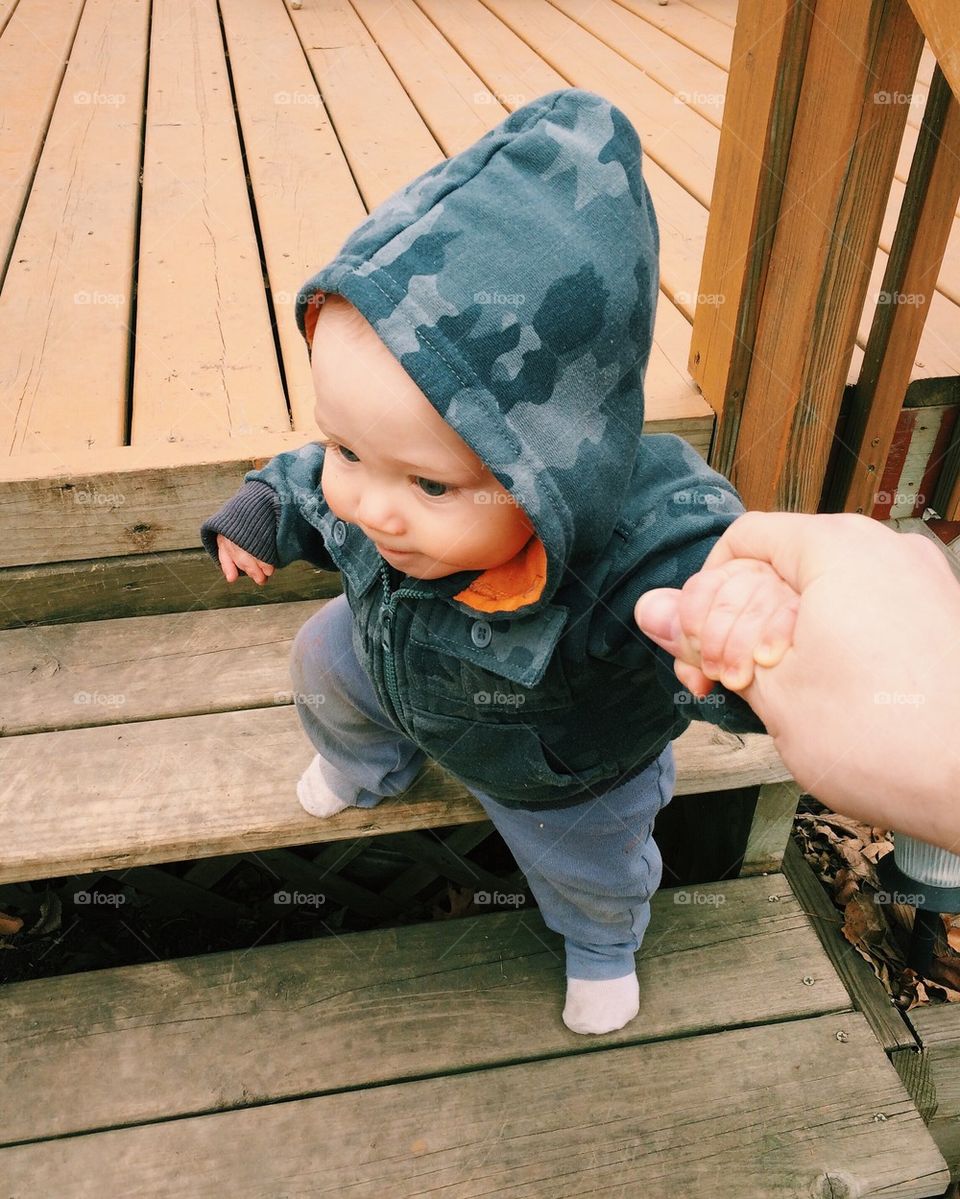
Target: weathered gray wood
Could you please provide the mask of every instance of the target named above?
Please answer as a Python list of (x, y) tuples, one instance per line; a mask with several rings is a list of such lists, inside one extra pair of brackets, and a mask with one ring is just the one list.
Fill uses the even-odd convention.
[[(565, 1199), (587, 1195), (642, 1196), (646, 1199), (732, 1199), (798, 1196), (919, 1197), (939, 1194), (949, 1179), (942, 1157), (861, 1015), (848, 1013), (590, 1052), (378, 1087), (0, 1150), (0, 1166), (12, 1195), (183, 1195), (185, 1184), (193, 1197), (332, 1194), (341, 1197), (510, 1196), (528, 1199)], [(248, 1053), (253, 1098), (257, 1061), (277, 1055), (277, 1041)], [(540, 1040), (533, 1019), (519, 1022), (526, 1046)], [(192, 1067), (216, 1065), (206, 1044)], [(841, 1022), (847, 1039), (836, 1037)]]
[(936, 1107), (928, 1127), (949, 1165), (954, 1179), (960, 1179), (960, 1005), (952, 1004), (925, 1005), (911, 1009), (906, 1015), (922, 1044), (925, 1054), (929, 1080), (934, 1088)]
[(328, 601), (320, 598), (281, 604), (259, 604), (235, 609), (189, 612), (10, 630), (0, 633), (0, 734), (6, 735), (129, 722), (264, 706), (290, 701), (289, 659), (291, 644), (299, 628)]
[(317, 570), (305, 562), (296, 562), (276, 572), (263, 588), (244, 575), (230, 585), (203, 549), (107, 558), (100, 560), (17, 567), (0, 570), (0, 631), (26, 625), (100, 620), (202, 609), (221, 609), (337, 595), (342, 589), (339, 573)]
[(784, 782), (768, 783), (759, 788), (756, 805), (740, 872), (741, 876), (755, 875), (779, 870), (793, 824), (801, 789), (792, 779)]
[(915, 1050), (916, 1042), (904, 1017), (868, 964), (840, 932), (844, 917), (834, 906), (816, 875), (791, 837), (788, 841), (781, 868), (794, 893), (809, 916), (832, 963), (847, 989), (855, 1006), (864, 1014), (880, 1043), (888, 1053), (900, 1049)]
[[(291, 703), (276, 706), (0, 738), (0, 883), (257, 850), (290, 845), (485, 820), (486, 814), (477, 799), (433, 761), (410, 790), (371, 809), (350, 808), (322, 821), (305, 813), (296, 798), (296, 782), (314, 754)], [(768, 735), (734, 736), (697, 721), (675, 743), (678, 793), (699, 793), (789, 777)], [(37, 776), (42, 761), (42, 786)]]
[[(584, 1048), (699, 1034), (734, 1024), (747, 1025), (835, 1012), (835, 1027), (847, 1027), (849, 1000), (782, 875), (764, 879), (741, 879), (657, 892), (639, 963), (642, 1015), (619, 1032), (587, 1040), (569, 1032), (560, 1020), (564, 980), (562, 938), (545, 927), (538, 910), (494, 914), (207, 955), (14, 984), (0, 988), (0, 1045), (7, 1060), (17, 1063), (18, 1087), (0, 1090), (0, 1128), (3, 1143), (142, 1121), (576, 1051)], [(775, 905), (766, 898), (774, 889), (784, 895)]]

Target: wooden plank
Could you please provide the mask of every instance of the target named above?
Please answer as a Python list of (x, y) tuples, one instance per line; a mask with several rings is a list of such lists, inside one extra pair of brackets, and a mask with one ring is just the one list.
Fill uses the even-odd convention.
[(915, 1050), (916, 1043), (906, 1020), (869, 964), (841, 934), (844, 916), (835, 906), (796, 843), (791, 836), (788, 842), (782, 863), (782, 870), (794, 894), (809, 918), (835, 970), (845, 986), (857, 1010), (862, 1012), (884, 1050), (889, 1053), (903, 1049)]
[(931, 303), (946, 243), (960, 196), (960, 106), (938, 68), (934, 76), (925, 122), (881, 291), (887, 302), (876, 307), (860, 380), (853, 392), (844, 437), (845, 452), (832, 473), (828, 511), (871, 512), (877, 481), (882, 475)]
[[(637, 129), (645, 153), (705, 208), (709, 207), (719, 137), (716, 129), (690, 108), (675, 102), (673, 96), (544, 0), (483, 0), (484, 4), (573, 85), (597, 91), (622, 107)], [(664, 130), (670, 130), (669, 138), (664, 137)]]
[(410, 101), (399, 81), (347, 0), (328, 0), (321, 6), (310, 5), (292, 12), (291, 16), (366, 207), (372, 209), (394, 191), (436, 163), (442, 156), (437, 143)]
[(339, 572), (320, 571), (305, 562), (294, 563), (275, 573), (263, 588), (244, 575), (230, 585), (205, 551), (199, 549), (0, 570), (0, 630), (30, 625), (85, 621), (186, 611), (236, 608), (263, 603), (275, 604), (338, 594), (342, 589)]
[(366, 210), (284, 4), (263, 5), (259, 0), (221, 0), (221, 8), (240, 123), (270, 289), (269, 297), (276, 325), (294, 428), (312, 435), (316, 429), (313, 414), (315, 397), (306, 347), (294, 320), (294, 301), (301, 284), (334, 255), (351, 230), (365, 218)]
[(79, 19), (83, 0), (22, 0), (11, 20), (12, 4), (0, 8), (0, 110), (3, 114), (3, 134), (0, 155), (0, 286), (3, 279), (64, 71)]
[(263, 465), (272, 455), (304, 445), (303, 433), (286, 433), (185, 447), (178, 454), (176, 446), (117, 447), (110, 453), (82, 456), (38, 455), (9, 460), (0, 479), (0, 505), (3, 513), (4, 535), (0, 551), (1, 567), (157, 552), (199, 546), (199, 525), (242, 485), (245, 472)]
[[(644, 20), (613, 0), (552, 0), (555, 6), (584, 29), (672, 94), (675, 103), (685, 105), (698, 113), (718, 129), (721, 125), (727, 80), (727, 71), (686, 46), (655, 24)], [(668, 6), (672, 14), (677, 6)]]
[(88, 452), (125, 442), (127, 380), (140, 153), (141, 120), (149, 7), (118, 0), (88, 0), (83, 11), (0, 298), (0, 393), (7, 397), (0, 407), (0, 456), (69, 449)]
[[(0, 1093), (2, 1143), (50, 1136), (388, 1082), (594, 1048), (695, 1036), (724, 1028), (834, 1013), (834, 1026), (847, 1028), (850, 1001), (782, 875), (699, 885), (692, 903), (689, 889), (663, 889), (653, 896), (651, 920), (638, 960), (642, 1017), (615, 1033), (585, 1039), (570, 1033), (560, 1021), (563, 974), (562, 937), (545, 927), (538, 910), (500, 913), (281, 944), (14, 984), (0, 988), (0, 1040), (18, 1067), (19, 1086)], [(99, 1086), (87, 1067), (95, 1043), (99, 1078), (111, 1077), (113, 1086)], [(710, 978), (710, 1003), (702, 1001), (702, 979)], [(773, 890), (784, 895), (776, 905), (767, 900)]]
[[(652, 129), (635, 102), (633, 83), (639, 77), (635, 69), (622, 61), (614, 78), (588, 66), (581, 68), (579, 56), (567, 55), (555, 71), (537, 53), (549, 40), (518, 24), (516, 33), (475, 0), (451, 6), (440, 0), (418, 0), (419, 5), (484, 81), (491, 97), (501, 99), (505, 107), (514, 109), (545, 92), (572, 85), (593, 88), (610, 97), (636, 124), (645, 152), (644, 175), (654, 201), (660, 233), (661, 290), (689, 324), (695, 311), (701, 254), (707, 223), (706, 208), (677, 182), (655, 161), (661, 134)], [(647, 372), (648, 419), (695, 420), (711, 410), (691, 387), (687, 366), (689, 327), (679, 338), (684, 354), (674, 357), (679, 325), (674, 314), (663, 303), (658, 307), (655, 341)], [(695, 441), (692, 427), (680, 423), (662, 428), (688, 437), (705, 455), (713, 429), (699, 423)], [(610, 50), (598, 46), (607, 64), (617, 59)], [(580, 31), (580, 46), (592, 44), (589, 36)], [(709, 434), (706, 442), (701, 441), (704, 431)], [(543, 9), (531, 10), (539, 17)]]
[(749, 876), (780, 870), (785, 848), (791, 840), (791, 832), (801, 790), (794, 780), (765, 784), (759, 788), (756, 804), (741, 865), (740, 876)]
[(750, 508), (816, 511), (859, 319), (867, 289), (871, 252), (876, 245), (905, 115), (871, 100), (876, 90), (906, 91), (913, 79), (923, 41), (908, 10), (881, 0), (855, 7), (827, 0), (812, 26), (805, 70), (808, 77), (834, 80), (833, 88), (802, 87), (781, 201), (768, 267), (733, 464), (728, 474)]
[(185, 9), (174, 0), (155, 0), (152, 10), (149, 86), (144, 155), (131, 444), (163, 443), (291, 430), (264, 289), (215, 0), (201, 0)]
[[(350, 808), (321, 821), (302, 810), (295, 793), (296, 782), (314, 754), (290, 700), (288, 681), (273, 684), (288, 701), (253, 709), (69, 729), (0, 738), (0, 841), (4, 846), (0, 882), (53, 877), (69, 873), (198, 858), (484, 820), (487, 815), (468, 790), (433, 761), (410, 790), (369, 809)], [(768, 735), (736, 736), (695, 721), (674, 744), (677, 767), (676, 794), (699, 793), (790, 778)], [(36, 762), (50, 764), (38, 787)]]
[(710, 15), (702, 13), (684, 3), (664, 5), (657, 0), (616, 0), (621, 6), (654, 27), (668, 33), (675, 40), (721, 68), (728, 68), (734, 37), (732, 26), (734, 22), (721, 21)]
[[(193, 1195), (290, 1194), (322, 1188), (342, 1196), (508, 1195), (555, 1199), (594, 1194), (731, 1199), (746, 1195), (858, 1195), (903, 1199), (939, 1194), (950, 1178), (945, 1164), (895, 1071), (875, 1044), (861, 1016), (844, 1015), (846, 1040), (838, 1040), (836, 1015), (568, 1056), (216, 1114), (5, 1149), (0, 1158), (13, 1194), (94, 1194), (93, 1186), (130, 1195), (180, 1195), (187, 1174)], [(276, 1055), (273, 1044), (259, 1057)]]
[[(458, 154), (519, 106), (519, 94), (503, 94), (503, 104), (481, 79), (411, 0), (357, 0), (356, 8), (446, 156)], [(677, 432), (690, 426), (695, 435), (707, 434), (707, 448), (712, 427), (702, 421), (712, 413), (697, 392), (685, 368), (686, 351), (671, 358), (660, 347), (673, 341), (667, 330), (655, 329), (655, 341), (648, 365), (645, 388), (653, 416), (671, 421), (668, 431)], [(657, 319), (669, 322), (673, 314), (665, 303), (658, 308)], [(558, 75), (550, 90), (564, 84)], [(684, 297), (692, 312), (692, 296)]]
[(960, 1006), (952, 1004), (925, 1005), (911, 1009), (906, 1015), (922, 1044), (927, 1079), (933, 1090), (932, 1100), (936, 1105), (928, 1124), (929, 1130), (948, 1163), (953, 1179), (960, 1179)]
[[(303, 623), (330, 600), (324, 599), (237, 608), (226, 613), (221, 610), (103, 620), (5, 631), (0, 638), (0, 736), (236, 710), (290, 702), (288, 668), (292, 640)], [(208, 559), (211, 575), (217, 570)]]
[(946, 0), (909, 0), (910, 6), (955, 96), (960, 98), (960, 45), (956, 33), (956, 12), (954, 6)]
[(722, 299), (722, 303), (700, 304), (693, 319), (689, 366), (705, 397), (719, 416), (712, 461), (724, 474), (732, 469), (745, 399), (768, 263), (778, 216), (813, 12), (782, 0), (771, 6), (756, 0), (742, 0), (732, 56), (740, 66), (730, 80), (709, 222), (698, 291)]

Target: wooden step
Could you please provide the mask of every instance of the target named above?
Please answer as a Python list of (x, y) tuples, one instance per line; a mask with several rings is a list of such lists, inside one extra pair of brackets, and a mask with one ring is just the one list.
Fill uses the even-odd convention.
[[(314, 754), (293, 707), (288, 670), (289, 648), (300, 625), (328, 599), (9, 630), (1, 633), (0, 744), (0, 882), (55, 877), (71, 873), (140, 865), (485, 820), (483, 808), (464, 787), (433, 761), (409, 791), (370, 809), (349, 809), (321, 822), (299, 806), (294, 787)], [(767, 736), (735, 736), (696, 721), (676, 743), (678, 795), (785, 782), (791, 778)], [(758, 814), (757, 846), (769, 832), (769, 812)], [(772, 789), (768, 801), (775, 812), (784, 807), (783, 795)], [(762, 851), (777, 860), (777, 845)], [(780, 852), (786, 835), (779, 823)]]
[(12, 1196), (110, 1193), (157, 1196), (288, 1195), (501, 1195), (557, 1197), (590, 1194), (669, 1196), (849, 1195), (928, 1196), (941, 1192), (948, 1178), (943, 1161), (893, 1067), (849, 998), (782, 874), (658, 892), (639, 963), (642, 1016), (615, 1034), (586, 1038), (568, 1032), (560, 1020), (563, 992), (562, 942), (534, 909), (318, 939), (10, 985), (0, 990), (0, 1032), (18, 1084), (0, 1095), (0, 1174)]

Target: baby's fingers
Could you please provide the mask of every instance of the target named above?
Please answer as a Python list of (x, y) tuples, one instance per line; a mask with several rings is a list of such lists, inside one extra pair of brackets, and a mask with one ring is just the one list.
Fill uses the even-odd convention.
[(793, 637), (800, 597), (794, 593), (794, 598), (772, 614), (764, 630), (759, 644), (755, 647), (753, 657), (756, 664), (766, 667), (772, 667), (779, 663), (793, 642)]
[[(725, 686), (733, 690), (742, 690), (753, 681), (755, 662), (759, 660), (762, 665), (772, 666), (779, 662), (791, 644), (799, 597), (794, 590), (772, 573), (769, 577), (757, 579), (754, 591), (731, 626), (723, 650), (719, 674)], [(761, 644), (771, 647), (758, 660), (756, 656)]]
[(232, 583), (239, 577), (237, 569), (231, 557), (227, 544), (222, 537), (218, 537), (217, 547), (220, 565), (227, 582)]

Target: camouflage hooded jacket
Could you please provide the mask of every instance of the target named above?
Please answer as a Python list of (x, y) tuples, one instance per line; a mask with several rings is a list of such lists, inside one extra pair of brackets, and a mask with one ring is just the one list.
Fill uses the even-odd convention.
[(465, 151), (433, 167), (381, 204), (349, 237), (335, 258), (302, 287), (295, 315), (309, 350), (323, 292), (338, 292), (360, 311), (432, 404), (524, 508), (536, 530), (515, 558), (496, 568), (419, 581), (391, 567), (359, 528), (334, 516), (319, 487), (325, 449), (313, 442), (246, 473), (242, 489), (201, 527), (202, 541), (215, 562), (217, 531), (277, 567), (301, 559), (339, 573), (354, 619), (354, 646), (387, 716), (403, 733), (463, 782), (513, 808), (562, 807), (604, 793), (643, 770), (696, 717), (736, 732), (764, 732), (764, 726), (740, 697), (718, 686), (701, 702), (676, 680), (671, 658), (640, 633), (632, 615), (637, 596), (652, 587), (678, 586), (699, 569), (716, 539), (744, 509), (734, 488), (677, 435), (643, 435), (644, 375), (651, 347), (658, 283), (659, 237), (635, 130), (621, 111), (590, 91), (564, 88), (521, 107)]

